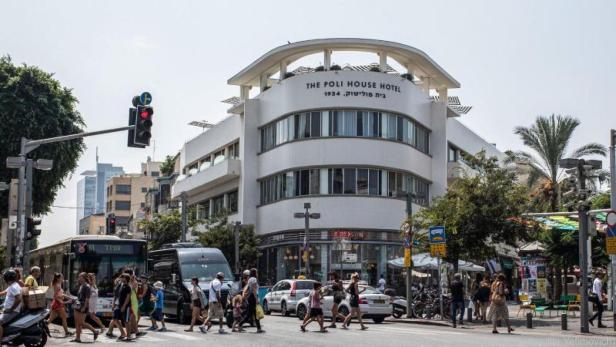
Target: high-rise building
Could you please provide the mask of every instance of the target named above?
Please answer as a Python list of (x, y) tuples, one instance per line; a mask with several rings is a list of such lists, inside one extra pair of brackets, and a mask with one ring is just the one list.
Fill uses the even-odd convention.
[(96, 203), (96, 171), (89, 170), (82, 173), (83, 178), (77, 182), (77, 201), (76, 220), (77, 232), (79, 233), (80, 220), (94, 213), (95, 213)]
[(122, 167), (117, 167), (112, 164), (104, 163), (97, 163), (96, 178), (96, 202), (95, 213), (104, 213), (107, 199), (107, 194), (106, 183), (110, 178), (122, 175), (125, 173)]

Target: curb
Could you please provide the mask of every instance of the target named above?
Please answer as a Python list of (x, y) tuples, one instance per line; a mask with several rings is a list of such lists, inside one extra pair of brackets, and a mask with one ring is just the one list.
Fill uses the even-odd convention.
[(415, 320), (393, 319), (388, 319), (390, 320), (386, 320), (386, 322), (397, 323), (414, 324), (419, 325), (438, 326), (447, 327), (451, 327), (451, 324), (447, 323), (443, 321), (420, 320)]

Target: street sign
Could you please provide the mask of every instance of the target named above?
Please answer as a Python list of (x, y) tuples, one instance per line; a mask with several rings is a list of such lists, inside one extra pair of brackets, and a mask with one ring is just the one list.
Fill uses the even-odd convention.
[(139, 97), (140, 104), (145, 106), (150, 104), (152, 101), (152, 95), (148, 92), (143, 92)]
[(444, 257), (446, 254), (446, 235), (444, 226), (435, 226), (429, 228), (429, 234), (430, 252), (432, 256), (439, 256)]
[(429, 228), (429, 239), (430, 244), (445, 244), (446, 240), (445, 227), (443, 226), (435, 226)]
[(446, 245), (443, 243), (439, 243), (441, 244), (430, 244), (430, 252), (433, 257), (440, 255), (441, 257), (445, 257), (446, 255)]
[(609, 255), (616, 255), (616, 211), (611, 211), (607, 213), (606, 220), (607, 224), (606, 237), (606, 250)]
[(403, 267), (406, 268), (410, 268), (411, 266), (411, 249), (409, 248), (405, 248), (404, 251), (404, 262)]

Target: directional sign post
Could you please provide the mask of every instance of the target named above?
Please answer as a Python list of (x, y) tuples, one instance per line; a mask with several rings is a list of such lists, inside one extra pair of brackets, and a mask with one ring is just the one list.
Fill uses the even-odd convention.
[[(438, 297), (441, 298), (442, 297), (441, 272), (441, 257), (446, 255), (446, 235), (444, 226), (435, 226), (429, 228), (429, 237), (430, 249), (431, 255), (437, 257), (438, 279)], [(443, 314), (443, 300), (439, 300), (440, 304), (440, 315), (442, 321), (444, 319)]]
[(410, 223), (406, 222), (402, 225), (402, 229), (404, 232), (404, 265), (403, 263), (404, 268), (409, 268), (412, 266), (411, 262), (412, 262), (411, 258), (412, 240), (412, 234), (411, 227)]
[(144, 106), (150, 105), (150, 104), (152, 101), (152, 97), (151, 93), (147, 92), (142, 92), (144, 93), (140, 94), (139, 99), (140, 104)]

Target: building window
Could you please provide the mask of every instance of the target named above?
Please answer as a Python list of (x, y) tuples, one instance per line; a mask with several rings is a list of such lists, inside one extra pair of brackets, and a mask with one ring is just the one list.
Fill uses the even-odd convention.
[(230, 158), (239, 159), (239, 142), (236, 142), (229, 146), (228, 150), (229, 156)]
[(160, 172), (158, 171), (151, 171), (150, 175), (152, 176), (150, 177), (158, 177), (160, 176)]
[(140, 207), (141, 209), (145, 208), (145, 202), (141, 202), (143, 203), (140, 203)]
[(196, 219), (200, 220), (209, 218), (210, 207), (210, 203), (209, 199), (196, 204), (196, 208), (195, 214), (196, 212)]
[(131, 203), (130, 201), (120, 201), (116, 200), (115, 203), (115, 210), (122, 211), (130, 211)]
[(450, 145), (448, 148), (448, 161), (451, 162), (457, 162), (458, 160), (458, 150)]
[(143, 193), (147, 193), (148, 189), (147, 187), (141, 187), (141, 192)]
[(356, 169), (352, 168), (345, 168), (344, 171), (344, 194), (355, 194), (356, 192)]
[(325, 110), (321, 111), (311, 111), (287, 116), (261, 127), (261, 151), (263, 152), (290, 141), (301, 139), (332, 136), (381, 138), (410, 145), (425, 153), (429, 153), (429, 131), (406, 116), (391, 113), (357, 110)]
[(369, 191), (369, 182), (368, 178), (369, 174), (369, 170), (367, 169), (358, 169), (357, 172), (357, 194), (362, 195), (367, 195)]
[(125, 185), (119, 184), (115, 186), (116, 188), (116, 194), (126, 195), (130, 195), (131, 193), (131, 185)]
[(221, 214), (224, 210), (224, 195), (219, 195), (221, 196), (214, 197), (212, 200), (212, 211), (213, 215)]
[(230, 213), (234, 213), (238, 212), (238, 191), (234, 191), (229, 193), (228, 194), (229, 211)]

